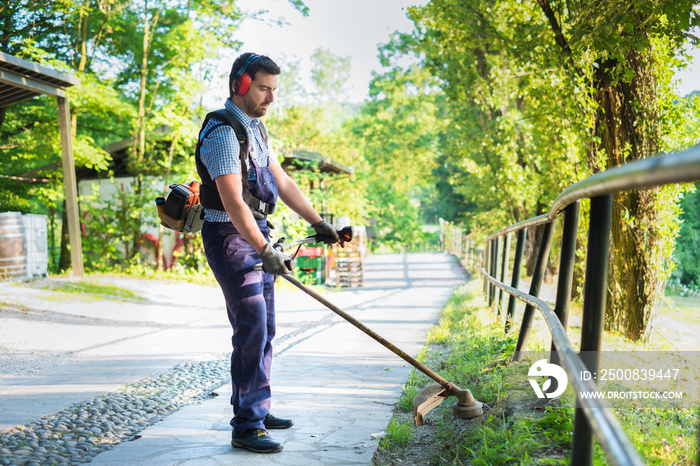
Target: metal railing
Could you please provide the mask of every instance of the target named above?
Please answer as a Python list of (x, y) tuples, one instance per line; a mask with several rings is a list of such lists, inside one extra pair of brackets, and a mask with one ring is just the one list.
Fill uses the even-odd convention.
[[(515, 314), (515, 299), (526, 303), (513, 360), (520, 359), (527, 345), (535, 309), (541, 313), (552, 337), (551, 361), (563, 366), (577, 395), (572, 451), (572, 465), (591, 465), (593, 458), (593, 442), (596, 437), (612, 465), (643, 465), (644, 463), (624, 432), (605, 400), (580, 395), (586, 392), (595, 392), (597, 388), (595, 381), (584, 381), (575, 375), (584, 371), (597, 372), (599, 368), (598, 355), (589, 359), (588, 354), (600, 354), (605, 310), (613, 194), (617, 192), (700, 180), (700, 145), (683, 152), (636, 161), (598, 173), (567, 188), (557, 197), (548, 213), (512, 225), (489, 236), (481, 270), (484, 280), (484, 290), (491, 306), (497, 298), (502, 304), (503, 293), (509, 294), (505, 326), (507, 332)], [(588, 352), (585, 363), (574, 348), (566, 332), (573, 279), (580, 200), (590, 198), (590, 210), (580, 352)], [(539, 298), (552, 241), (555, 222), (563, 211), (564, 215), (559, 272), (554, 310)], [(526, 235), (528, 228), (542, 225), (543, 230), (529, 292), (525, 293), (518, 289)], [(510, 285), (504, 284), (509, 258), (511, 232), (517, 234), (517, 242)]]

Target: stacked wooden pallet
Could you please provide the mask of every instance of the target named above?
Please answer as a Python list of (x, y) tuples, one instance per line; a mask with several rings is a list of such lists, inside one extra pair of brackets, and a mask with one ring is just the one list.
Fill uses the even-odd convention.
[(343, 248), (339, 247), (338, 245), (334, 245), (334, 255), (336, 282), (339, 286), (354, 287), (363, 286), (364, 282), (364, 269), (363, 265), (365, 248), (365, 235), (357, 233), (359, 228), (355, 227), (355, 234), (351, 242), (345, 244)]

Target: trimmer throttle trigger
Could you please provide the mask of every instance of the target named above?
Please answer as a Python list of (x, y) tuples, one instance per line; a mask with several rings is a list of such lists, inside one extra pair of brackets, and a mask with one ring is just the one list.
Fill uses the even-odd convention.
[(284, 249), (283, 243), (285, 243), (285, 237), (281, 237), (273, 244), (273, 248), (276, 250), (280, 252), (284, 252), (285, 247)]
[(353, 230), (352, 226), (347, 226), (337, 231), (339, 238), (339, 243), (341, 247), (344, 247), (344, 243), (349, 242), (352, 240), (353, 236)]

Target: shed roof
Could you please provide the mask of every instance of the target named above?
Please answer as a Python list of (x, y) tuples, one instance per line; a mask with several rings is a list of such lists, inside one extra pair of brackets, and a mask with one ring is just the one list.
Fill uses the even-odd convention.
[[(305, 169), (305, 162), (311, 162), (312, 167), (319, 169), (322, 173), (341, 174), (354, 174), (354, 168), (343, 165), (320, 153), (300, 150), (284, 154), (284, 159), (280, 162), (284, 168), (294, 170)], [(132, 176), (127, 166), (128, 151), (138, 142), (134, 136), (107, 145), (104, 149), (110, 153), (112, 160), (110, 167), (115, 177)], [(77, 176), (79, 180), (94, 179), (107, 176), (104, 173), (100, 173), (91, 168), (77, 167)], [(149, 137), (157, 141), (161, 139), (173, 130), (167, 126), (162, 126), (149, 133)], [(21, 175), (28, 178), (36, 178), (39, 174), (35, 172), (29, 172)]]
[(78, 216), (77, 191), (70, 125), (70, 114), (68, 100), (64, 89), (74, 85), (80, 85), (80, 80), (75, 77), (28, 61), (17, 57), (0, 52), (0, 108), (4, 108), (12, 104), (24, 101), (43, 94), (49, 95), (57, 99), (59, 126), (61, 137), (61, 146), (67, 221), (69, 236), (72, 273), (76, 277), (83, 277), (84, 272), (79, 220)]
[(298, 150), (289, 155), (285, 153), (285, 159), (282, 166), (299, 165), (298, 162), (310, 162), (318, 164), (318, 168), (323, 172), (327, 172), (337, 174), (350, 174), (354, 173), (354, 168), (343, 165), (317, 152)]
[(44, 94), (56, 97), (65, 97), (65, 88), (80, 84), (80, 80), (74, 76), (57, 71), (2, 52), (0, 52), (0, 108)]

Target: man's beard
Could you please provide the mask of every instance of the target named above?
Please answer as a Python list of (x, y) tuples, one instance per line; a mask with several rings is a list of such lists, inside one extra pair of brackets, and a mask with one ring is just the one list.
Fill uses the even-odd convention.
[(269, 104), (266, 106), (262, 106), (262, 104), (254, 107), (250, 104), (246, 104), (246, 113), (254, 118), (259, 118), (265, 115)]

